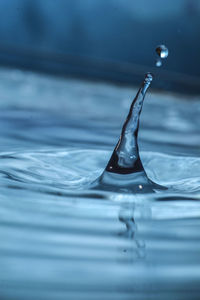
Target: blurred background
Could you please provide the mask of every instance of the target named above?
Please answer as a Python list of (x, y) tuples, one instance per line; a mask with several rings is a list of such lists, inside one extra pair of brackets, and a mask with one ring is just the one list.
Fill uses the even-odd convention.
[[(150, 70), (157, 75), (154, 84), (156, 88), (192, 94), (200, 93), (200, 0), (170, 0), (166, 1), (156, 0), (83, 0), (0, 0), (0, 64), (4, 66), (23, 68), (68, 76), (72, 76), (123, 83), (134, 85), (139, 83), (144, 73)], [(165, 60), (162, 68), (155, 68), (155, 62), (156, 58), (155, 47), (160, 44), (165, 44), (169, 50), (169, 57)]]

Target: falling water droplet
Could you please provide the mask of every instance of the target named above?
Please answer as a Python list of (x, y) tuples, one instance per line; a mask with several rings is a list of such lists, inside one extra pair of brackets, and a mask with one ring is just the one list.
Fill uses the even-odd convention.
[(159, 57), (156, 61), (156, 66), (158, 67), (162, 66), (162, 61)]
[(167, 58), (168, 56), (168, 52), (169, 54), (168, 49), (165, 45), (160, 45), (156, 47), (156, 53), (157, 53), (159, 57), (163, 59), (163, 58)]
[(159, 58), (157, 58), (156, 62), (156, 66), (158, 67), (162, 66), (162, 59), (163, 59), (167, 58), (169, 53), (168, 48), (164, 45), (160, 45), (156, 47), (156, 53), (158, 54)]

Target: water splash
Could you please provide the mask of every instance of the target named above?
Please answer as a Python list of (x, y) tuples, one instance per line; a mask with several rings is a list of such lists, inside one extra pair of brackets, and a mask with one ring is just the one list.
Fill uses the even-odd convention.
[(120, 189), (124, 191), (144, 192), (148, 192), (153, 191), (154, 188), (161, 188), (161, 187), (152, 182), (147, 176), (142, 164), (139, 153), (138, 144), (138, 134), (140, 113), (141, 113), (144, 100), (147, 91), (153, 79), (152, 73), (147, 73), (143, 82), (137, 94), (130, 107), (129, 113), (125, 122), (122, 129), (121, 135), (117, 144), (109, 161), (105, 170), (101, 176), (98, 180), (98, 186), (111, 190), (116, 189)]
[(121, 174), (128, 174), (142, 171), (144, 170), (140, 159), (137, 140), (139, 125), (139, 119), (142, 108), (145, 95), (147, 90), (150, 85), (151, 81), (153, 80), (153, 76), (149, 73), (147, 73), (143, 83), (131, 105), (129, 113), (125, 122), (123, 126), (121, 135), (119, 140), (116, 146), (109, 162), (106, 168), (106, 171)]
[(169, 53), (168, 48), (164, 45), (160, 45), (158, 46), (157, 46), (155, 50), (158, 56), (159, 56), (156, 61), (156, 66), (158, 67), (162, 66), (162, 59), (166, 59), (167, 58)]

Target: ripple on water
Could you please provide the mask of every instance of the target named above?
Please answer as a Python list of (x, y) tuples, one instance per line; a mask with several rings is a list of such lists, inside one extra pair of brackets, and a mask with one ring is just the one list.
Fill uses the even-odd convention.
[(146, 99), (142, 116), (140, 136), (141, 157), (149, 177), (155, 182), (170, 187), (163, 193), (139, 195), (120, 192), (93, 191), (88, 189), (90, 185), (101, 173), (105, 167), (118, 137), (121, 125), (135, 90), (125, 87), (63, 79), (22, 72), (3, 70), (0, 74), (1, 81), (0, 94), (0, 187), (0, 298), (21, 300), (98, 299), (131, 299), (153, 299), (199, 299), (200, 264), (199, 197), (200, 186), (199, 135), (199, 101), (180, 101), (174, 96), (154, 93)]
[[(4, 180), (3, 182), (8, 184), (14, 181), (18, 182), (21, 188), (30, 188), (34, 185), (55, 187), (56, 189), (81, 190), (88, 189), (95, 179), (99, 177), (104, 169), (110, 155), (110, 151), (96, 150), (95, 149), (87, 150), (79, 149), (57, 150), (29, 151), (24, 152), (26, 153), (16, 152), (1, 153), (0, 157), (1, 161), (1, 176)], [(149, 152), (141, 152), (141, 156), (147, 173), (151, 180), (168, 187), (172, 190), (185, 193), (198, 192), (200, 189), (200, 159), (196, 157), (175, 156), (161, 153)]]

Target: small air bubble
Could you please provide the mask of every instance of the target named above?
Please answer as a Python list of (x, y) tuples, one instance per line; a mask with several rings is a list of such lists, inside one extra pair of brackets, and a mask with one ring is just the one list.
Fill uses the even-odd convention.
[(141, 185), (139, 185), (139, 189), (143, 189), (143, 186)]

